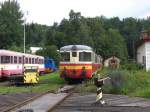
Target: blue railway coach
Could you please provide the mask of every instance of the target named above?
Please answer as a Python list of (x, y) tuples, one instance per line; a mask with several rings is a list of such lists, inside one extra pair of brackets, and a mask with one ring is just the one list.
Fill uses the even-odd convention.
[(52, 59), (48, 57), (45, 57), (44, 62), (45, 69), (45, 73), (49, 73), (53, 72), (57, 70), (55, 63), (56, 62)]

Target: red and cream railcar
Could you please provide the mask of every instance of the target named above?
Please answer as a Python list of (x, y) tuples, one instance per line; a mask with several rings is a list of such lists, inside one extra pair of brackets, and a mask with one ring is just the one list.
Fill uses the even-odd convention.
[(60, 50), (61, 55), (62, 59), (59, 66), (60, 72), (61, 77), (67, 80), (68, 79), (80, 79), (91, 78), (94, 73), (99, 69), (102, 67), (102, 60), (101, 56), (97, 55), (93, 50), (91, 47), (83, 45), (69, 45), (67, 46), (61, 47)]
[(35, 55), (20, 53), (21, 52), (17, 52), (6, 50), (0, 50), (0, 78), (7, 77), (14, 75), (22, 75), (24, 70), (24, 67), (27, 66), (38, 66), (39, 70), (39, 72), (44, 72), (44, 57)]

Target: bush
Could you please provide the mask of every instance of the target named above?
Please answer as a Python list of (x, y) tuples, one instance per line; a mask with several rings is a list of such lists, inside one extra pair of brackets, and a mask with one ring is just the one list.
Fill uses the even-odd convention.
[(133, 70), (139, 70), (143, 68), (141, 64), (137, 64), (136, 62), (128, 62), (123, 65), (121, 65), (121, 69), (130, 70), (130, 71)]
[(126, 75), (125, 71), (117, 70), (112, 70), (114, 71), (109, 71), (108, 76), (111, 78), (110, 83), (109, 85), (104, 85), (103, 89), (104, 87), (104, 92), (109, 93), (117, 93), (115, 94), (121, 93), (121, 87), (122, 89), (125, 84), (125, 73)]
[[(105, 85), (104, 84), (103, 89), (105, 93), (116, 94), (123, 94), (133, 96), (137, 96), (141, 97), (150, 98), (150, 88), (149, 90), (150, 86), (150, 72), (146, 72), (145, 70), (129, 70), (131, 71), (125, 70), (116, 70), (110, 71), (112, 70), (107, 70), (107, 73), (110, 78), (111, 76), (111, 79), (110, 84)], [(106, 73), (106, 69), (103, 71), (101, 71)]]

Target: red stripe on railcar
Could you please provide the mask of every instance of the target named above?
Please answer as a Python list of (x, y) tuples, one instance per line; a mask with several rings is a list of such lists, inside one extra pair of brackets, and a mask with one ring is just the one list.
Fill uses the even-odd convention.
[(2, 70), (1, 72), (2, 76), (1, 74), (2, 77), (7, 77), (13, 74), (13, 75), (17, 74), (16, 75), (24, 73), (23, 72), (23, 70), (22, 69), (18, 69), (16, 70)]
[[(59, 69), (60, 67), (61, 77), (68, 78), (88, 78), (92, 77), (92, 64), (85, 64), (81, 63), (83, 64), (60, 64), (60, 65)], [(83, 67), (85, 67), (85, 68), (86, 73), (84, 77), (83, 74)]]

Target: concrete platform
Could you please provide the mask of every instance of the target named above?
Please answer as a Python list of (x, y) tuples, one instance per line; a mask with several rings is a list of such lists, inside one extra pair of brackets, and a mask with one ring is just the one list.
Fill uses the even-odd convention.
[(67, 93), (60, 93), (56, 94), (52, 93), (48, 93), (50, 94), (47, 94), (37, 99), (32, 102), (28, 103), (30, 104), (25, 105), (22, 107), (12, 111), (10, 112), (30, 112), (28, 111), (24, 111), (22, 110), (32, 109), (33, 111), (34, 112), (46, 112), (50, 109), (53, 108), (54, 104), (55, 105), (67, 96)]

